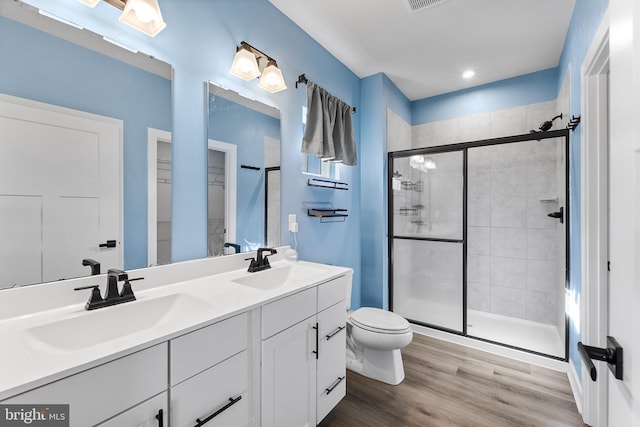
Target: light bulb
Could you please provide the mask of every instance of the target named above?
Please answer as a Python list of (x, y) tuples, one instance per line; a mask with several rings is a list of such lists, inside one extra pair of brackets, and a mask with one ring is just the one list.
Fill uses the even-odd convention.
[(134, 8), (134, 12), (139, 20), (144, 23), (148, 23), (155, 19), (155, 12), (153, 8), (148, 4), (143, 2), (138, 2)]

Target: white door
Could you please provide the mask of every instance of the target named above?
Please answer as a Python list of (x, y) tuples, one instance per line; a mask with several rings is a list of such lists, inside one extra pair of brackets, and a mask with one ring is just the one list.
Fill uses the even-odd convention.
[[(103, 271), (109, 268), (123, 268), (122, 254), (121, 161), (122, 125), (121, 121), (0, 94), (0, 257), (2, 264), (0, 271), (0, 288), (20, 284), (43, 282), (88, 275), (89, 267), (81, 265), (84, 258), (94, 259), (101, 263)], [(115, 247), (99, 247), (111, 240), (115, 241)]]
[(314, 316), (297, 324), (270, 338), (262, 343), (262, 423), (262, 427), (310, 427), (316, 425), (316, 356), (311, 352), (315, 350), (315, 341), (311, 341), (315, 335), (316, 317)]
[(638, 329), (640, 322), (640, 123), (640, 81), (638, 72), (640, 64), (640, 9), (636, 0), (611, 0), (609, 6), (610, 28), (610, 163), (610, 242), (609, 335), (615, 337), (624, 349), (624, 365), (623, 380), (617, 380), (601, 366), (600, 374), (608, 377), (608, 426), (613, 427), (640, 426), (640, 333)]

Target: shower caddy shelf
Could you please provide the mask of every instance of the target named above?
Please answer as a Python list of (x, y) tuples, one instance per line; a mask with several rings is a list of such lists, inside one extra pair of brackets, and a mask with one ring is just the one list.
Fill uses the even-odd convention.
[[(307, 215), (311, 217), (315, 217), (320, 218), (320, 223), (333, 222), (344, 222), (348, 216), (347, 209), (330, 209), (308, 208), (307, 211)], [(329, 218), (334, 218), (334, 220), (324, 220)]]
[(348, 183), (343, 182), (326, 180), (314, 178), (308, 178), (308, 186), (312, 187), (327, 188), (337, 190), (348, 190)]

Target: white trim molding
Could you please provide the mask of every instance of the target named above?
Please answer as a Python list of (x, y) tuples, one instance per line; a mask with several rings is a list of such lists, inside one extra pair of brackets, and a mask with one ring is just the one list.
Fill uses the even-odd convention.
[[(608, 196), (609, 82), (609, 19), (607, 11), (603, 17), (581, 67), (581, 105), (583, 125), (581, 147), (581, 241), (582, 286), (580, 306), (581, 339), (587, 345), (606, 348), (606, 337), (608, 329), (608, 244), (609, 203)], [(571, 382), (578, 407), (586, 424), (596, 426), (607, 426), (607, 389), (606, 372), (601, 373), (598, 382), (592, 382), (588, 373), (583, 366), (581, 388), (577, 391), (578, 383)]]
[(236, 203), (237, 197), (235, 189), (237, 189), (237, 145), (211, 139), (208, 139), (208, 149), (213, 150), (225, 152), (225, 231), (226, 229), (225, 241), (239, 244), (236, 240)]
[(148, 198), (147, 209), (148, 217), (147, 224), (148, 222), (147, 266), (153, 266), (157, 264), (157, 145), (159, 141), (171, 143), (172, 139), (172, 132), (152, 128), (148, 128), (147, 161), (147, 176)]

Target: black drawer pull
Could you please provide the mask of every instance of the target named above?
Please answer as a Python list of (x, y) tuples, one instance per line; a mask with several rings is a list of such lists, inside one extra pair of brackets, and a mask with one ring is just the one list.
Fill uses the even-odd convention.
[(330, 333), (326, 335), (326, 339), (328, 340), (330, 339), (337, 334), (342, 331), (345, 327), (346, 326), (341, 326), (339, 327)]
[(339, 377), (330, 387), (325, 389), (327, 395), (329, 395), (342, 381), (346, 378), (344, 375), (343, 377)]
[(229, 403), (226, 404), (226, 405), (203, 420), (201, 420), (198, 418), (196, 419), (197, 425), (196, 423), (195, 427), (199, 427), (205, 424), (229, 408), (242, 399), (242, 396), (238, 396), (237, 398), (229, 398)]
[(316, 360), (319, 358), (319, 326), (317, 322), (316, 325), (312, 328), (315, 329), (315, 340), (316, 350), (311, 352), (315, 354)]
[(155, 417), (158, 421), (158, 427), (163, 427), (163, 409), (160, 409)]

